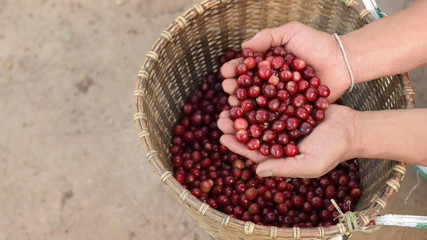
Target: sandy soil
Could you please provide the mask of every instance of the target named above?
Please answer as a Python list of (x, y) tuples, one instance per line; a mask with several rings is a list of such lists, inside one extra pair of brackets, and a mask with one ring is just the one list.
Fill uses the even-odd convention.
[[(0, 240), (31, 239), (177, 239), (211, 239), (194, 222), (147, 162), (138, 140), (133, 122), (132, 95), (137, 70), (160, 32), (196, 0), (122, 0), (100, 1), (69, 0), (57, 1), (40, 0), (26, 1), (0, 0), (0, 115)], [(414, 170), (409, 166), (407, 176), (400, 191), (392, 198), (386, 212), (426, 215), (427, 181), (421, 178), (421, 184), (414, 192), (406, 205), (402, 202), (416, 181)], [(355, 239), (401, 239), (404, 235), (409, 239), (424, 239), (425, 231), (387, 227), (372, 235), (356, 234)], [(419, 107), (427, 107), (427, 97), (424, 93), (427, 89), (426, 68), (421, 68), (411, 73)], [(380, 3), (391, 6), (389, 12), (396, 11), (406, 6), (406, 1), (384, 1)]]

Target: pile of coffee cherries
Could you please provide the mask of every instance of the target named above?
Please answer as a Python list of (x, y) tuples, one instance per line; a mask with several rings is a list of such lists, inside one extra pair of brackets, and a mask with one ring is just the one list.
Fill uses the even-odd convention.
[(234, 121), (234, 126), (237, 131), (235, 135), (238, 142), (245, 143), (250, 150), (257, 150), (264, 155), (279, 158), (285, 155), (291, 157), (295, 156), (298, 152), (297, 144), (299, 140), (311, 133), (315, 125), (325, 118), (325, 111), (328, 106), (329, 87), (322, 85), (320, 80), (315, 74), (315, 69), (291, 53), (287, 53), (283, 47), (279, 46), (269, 50), (262, 56), (254, 56), (252, 49), (242, 49), (243, 63), (238, 64), (236, 68), (238, 88), (236, 92), (236, 97), (240, 102), (240, 106), (231, 109), (230, 116)]
[[(255, 174), (257, 164), (252, 161), (230, 151), (218, 141), (222, 133), (217, 127), (216, 123), (220, 113), (225, 110), (232, 110), (227, 102), (228, 96), (222, 89), (221, 83), (224, 79), (221, 75), (218, 68), (217, 72), (207, 74), (205, 79), (198, 89), (189, 96), (182, 108), (181, 118), (174, 124), (172, 140), (170, 149), (175, 179), (187, 189), (196, 197), (211, 207), (227, 214), (234, 218), (252, 222), (262, 225), (284, 227), (303, 227), (330, 226), (337, 222), (336, 216), (340, 215), (331, 202), (331, 198), (335, 200), (344, 212), (352, 210), (363, 192), (359, 189), (358, 165), (354, 160), (343, 162), (327, 174), (318, 178), (290, 178), (276, 177), (262, 178)], [(241, 53), (228, 49), (219, 60), (219, 66), (232, 59), (241, 57)], [(287, 53), (283, 59), (289, 59)]]

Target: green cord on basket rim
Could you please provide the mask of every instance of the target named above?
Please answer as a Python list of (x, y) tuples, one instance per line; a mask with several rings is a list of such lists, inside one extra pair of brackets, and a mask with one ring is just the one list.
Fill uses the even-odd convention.
[(331, 199), (331, 201), (337, 210), (340, 214), (338, 217), (339, 222), (342, 223), (347, 224), (349, 231), (346, 235), (349, 235), (353, 233), (358, 231), (368, 233), (372, 233), (380, 229), (383, 226), (377, 226), (373, 228), (369, 229), (365, 229), (360, 227), (357, 222), (357, 219), (360, 214), (364, 212), (362, 211), (357, 211), (355, 212), (349, 211), (345, 213), (344, 214), (334, 199)]

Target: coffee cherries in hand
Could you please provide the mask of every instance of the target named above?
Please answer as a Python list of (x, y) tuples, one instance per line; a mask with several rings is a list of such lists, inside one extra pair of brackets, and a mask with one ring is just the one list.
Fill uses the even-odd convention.
[(234, 122), (234, 126), (237, 131), (235, 135), (238, 142), (246, 144), (247, 148), (251, 150), (258, 150), (262, 155), (278, 158), (285, 156), (292, 157), (298, 154), (297, 143), (304, 137), (310, 134), (317, 123), (325, 118), (325, 111), (328, 106), (329, 87), (322, 85), (320, 79), (315, 74), (315, 69), (303, 60), (298, 58), (293, 53), (287, 53), (281, 45), (265, 52), (263, 56), (256, 56), (251, 49), (243, 49), (241, 53), (244, 61), (236, 66), (237, 82), (236, 98), (240, 101), (240, 106), (230, 109), (230, 117)]

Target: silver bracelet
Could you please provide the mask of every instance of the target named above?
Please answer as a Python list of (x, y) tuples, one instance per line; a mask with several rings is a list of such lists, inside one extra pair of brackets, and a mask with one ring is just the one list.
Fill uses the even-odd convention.
[(346, 53), (344, 49), (344, 47), (337, 33), (335, 33), (333, 34), (337, 41), (342, 52), (346, 65), (350, 75), (351, 81), (351, 85), (348, 91), (349, 92), (351, 92), (353, 90), (354, 84), (354, 78), (353, 73), (350, 66)]

